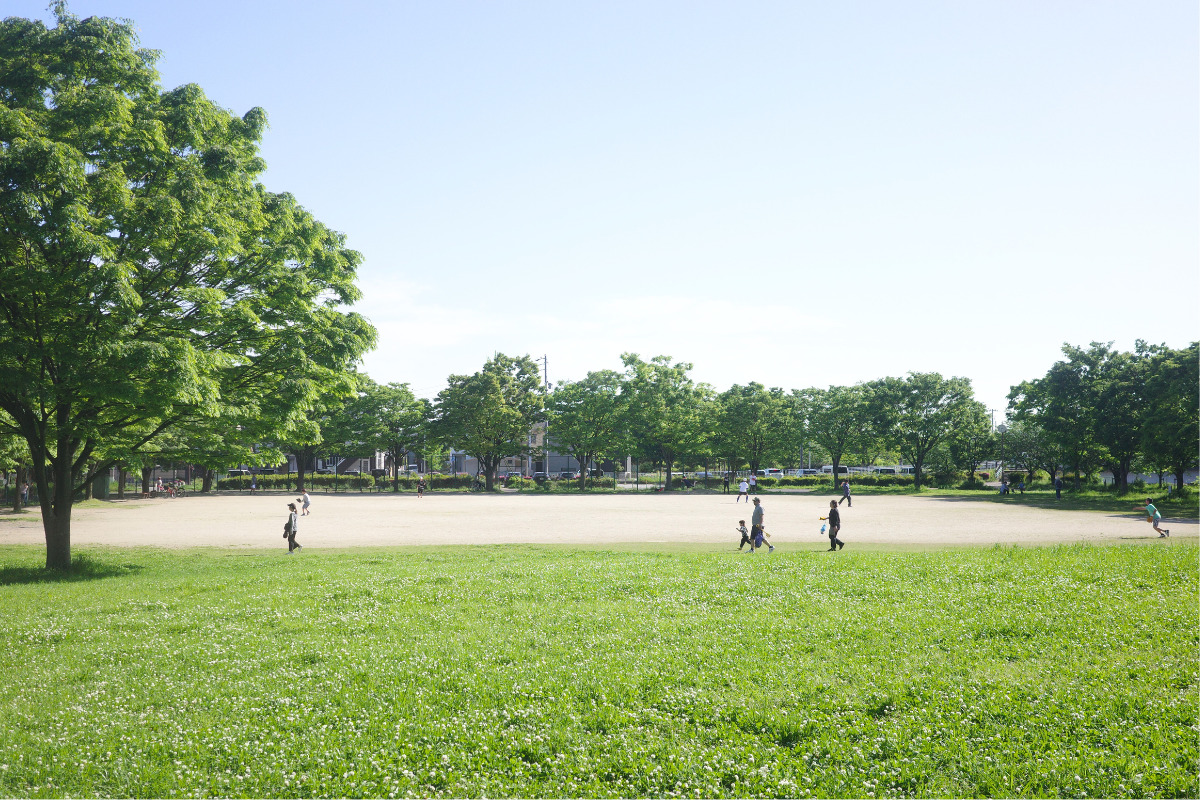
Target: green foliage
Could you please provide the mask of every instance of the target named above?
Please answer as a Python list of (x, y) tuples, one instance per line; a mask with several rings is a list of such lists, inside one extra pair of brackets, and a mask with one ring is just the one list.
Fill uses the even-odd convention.
[(524, 453), (529, 448), (529, 438), (533, 425), (543, 417), (543, 399), (537, 367), (527, 355), (514, 359), (498, 352), (484, 366), (482, 370), (469, 376), (453, 375), (448, 378), (449, 386), (439, 393), (435, 411), (434, 431), (439, 439), (453, 447), (461, 449), (477, 459), (486, 477), (486, 487), (492, 490), (497, 468), (504, 458)]
[(1146, 393), (1148, 405), (1142, 431), (1142, 451), (1150, 461), (1164, 465), (1176, 477), (1176, 488), (1182, 488), (1184, 472), (1197, 467), (1200, 449), (1200, 343), (1194, 342), (1185, 349), (1149, 348)]
[(710, 407), (707, 402), (708, 387), (695, 385), (688, 375), (693, 365), (685, 362), (673, 363), (668, 356), (657, 356), (646, 363), (635, 353), (626, 353), (621, 356), (626, 369), (621, 391), (626, 408), (627, 444), (631, 453), (640, 461), (663, 465), (666, 469), (666, 487), (671, 488), (674, 464), (682, 457), (705, 449), (709, 435), (703, 411)]
[[(916, 484), (914, 477), (910, 475), (882, 475), (870, 473), (856, 473), (848, 476), (844, 475), (838, 478), (837, 484), (844, 480), (849, 480), (852, 488), (862, 486), (912, 487)], [(757, 485), (762, 488), (787, 487), (823, 487), (827, 488), (832, 485), (829, 475), (808, 475), (804, 476), (762, 477), (757, 479)]]
[[(332, 475), (313, 475), (305, 476), (305, 488), (311, 491), (320, 490), (364, 490), (372, 488), (377, 484), (372, 475), (340, 475), (336, 477)], [(263, 491), (300, 491), (297, 487), (297, 475), (275, 474), (260, 474), (255, 476), (257, 488)], [(217, 480), (218, 490), (249, 490), (253, 479), (249, 476), (234, 476)]]
[(804, 428), (806, 436), (827, 452), (834, 472), (823, 480), (835, 481), (832, 475), (837, 473), (844, 456), (861, 445), (873, 426), (874, 420), (867, 402), (868, 396), (861, 386), (832, 386), (827, 389), (814, 388), (793, 393), (793, 399), (805, 421)]
[[(80, 20), (56, 3), (56, 27), (12, 16), (0, 22), (0, 253), (0, 403), (29, 447), (47, 539), (47, 563), (62, 569), (70, 564), (70, 518), (73, 489), (172, 427), (190, 425), (226, 432), (239, 430), (251, 441), (273, 441), (300, 424), (320, 386), (342, 382), (347, 367), (374, 343), (374, 330), (358, 315), (343, 309), (360, 296), (353, 280), (361, 257), (299, 205), (292, 195), (270, 193), (257, 181), (265, 166), (257, 151), (267, 116), (257, 107), (240, 118), (211, 102), (195, 84), (163, 91), (154, 68), (155, 53), (137, 48), (133, 23), (95, 16)], [(58, 491), (49, 494), (49, 472)]]
[(551, 394), (547, 402), (550, 442), (553, 449), (570, 453), (583, 468), (580, 473), (581, 489), (586, 469), (602, 457), (619, 453), (625, 438), (627, 417), (620, 374), (609, 370), (590, 372), (582, 381), (561, 383)]
[(753, 382), (745, 386), (735, 385), (717, 397), (716, 450), (731, 461), (748, 463), (750, 470), (757, 471), (769, 456), (784, 451), (784, 437), (788, 431), (793, 406), (780, 388), (768, 389), (761, 384)]
[[(976, 427), (982, 406), (974, 399), (969, 379), (957, 377), (945, 378), (937, 373), (910, 373), (905, 379), (889, 377), (869, 384), (867, 402), (875, 427), (895, 446), (905, 460), (913, 466), (917, 485), (924, 485), (923, 476), (926, 460), (951, 439), (957, 431)], [(949, 472), (943, 469), (939, 478), (944, 479)], [(948, 456), (941, 461), (948, 462)]]
[(938, 552), (845, 552), (825, 559), (814, 541), (759, 558), (700, 548), (453, 547), (311, 552), (99, 551), (69, 574), (40, 571), (34, 548), (0, 547), (0, 653), (0, 796), (435, 797), (1197, 797), (1197, 555), (1195, 546), (956, 549)]

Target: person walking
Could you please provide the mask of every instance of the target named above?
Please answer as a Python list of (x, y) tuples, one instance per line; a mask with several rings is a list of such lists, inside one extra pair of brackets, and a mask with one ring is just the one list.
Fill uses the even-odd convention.
[(728, 473), (725, 473), (723, 477), (723, 493), (727, 494), (729, 490), (730, 486), (730, 477)]
[(1147, 522), (1151, 523), (1155, 531), (1159, 533), (1159, 538), (1169, 537), (1170, 534), (1169, 529), (1163, 529), (1160, 525), (1162, 517), (1160, 513), (1152, 503), (1150, 498), (1147, 498), (1144, 506), (1137, 506), (1136, 508), (1145, 512), (1147, 516)]
[(426, 488), (426, 483), (423, 477), (417, 482), (417, 495), (419, 499), (422, 498)]
[(838, 502), (839, 506), (843, 500), (847, 503), (848, 508), (852, 506), (851, 493), (851, 489), (848, 480), (843, 480), (842, 487), (843, 496)]
[(30, 486), (26, 480), (22, 485), (20, 490), (21, 494), (21, 503), (22, 507), (28, 506), (29, 490)]
[(735, 503), (740, 502), (741, 498), (745, 496), (749, 502), (749, 495), (748, 493), (749, 485), (744, 478), (739, 481), (739, 489), (738, 496), (735, 501)]
[(309, 494), (305, 488), (301, 493), (301, 497), (296, 500), (301, 503), (301, 516), (306, 516), (311, 512), (309, 512), (311, 501)]
[(291, 554), (302, 547), (296, 540), (296, 536), (298, 531), (298, 521), (297, 508), (294, 503), (288, 503), (289, 515), (287, 523), (285, 523), (284, 536), (287, 539), (289, 548), (288, 552)]
[(752, 473), (749, 477), (749, 489), (750, 493), (757, 494), (757, 479), (756, 475)]
[(1057, 477), (1054, 481), (1054, 486), (1056, 494), (1056, 499), (1061, 499), (1061, 493), (1063, 486), (1063, 482), (1061, 477)]
[(828, 534), (830, 541), (830, 546), (828, 551), (840, 550), (844, 546), (844, 542), (839, 539), (838, 534), (840, 530), (840, 517), (837, 501), (830, 501), (830, 510), (827, 517), (820, 517), (821, 520), (828, 520)]
[[(747, 552), (752, 553), (764, 544), (765, 531), (764, 518), (765, 513), (759, 497), (754, 497), (753, 502), (754, 508), (751, 519), (751, 550)], [(773, 552), (773, 546), (768, 544), (769, 552)]]

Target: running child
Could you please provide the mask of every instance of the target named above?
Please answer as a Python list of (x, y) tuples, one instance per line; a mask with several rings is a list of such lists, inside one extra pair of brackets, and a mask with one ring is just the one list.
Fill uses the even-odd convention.
[(1161, 514), (1152, 503), (1150, 498), (1147, 498), (1144, 506), (1134, 507), (1145, 512), (1147, 516), (1147, 521), (1151, 523), (1155, 531), (1159, 533), (1160, 538), (1168, 537), (1170, 534), (1169, 529), (1162, 529), (1160, 526), (1161, 518)]
[(749, 530), (746, 526), (746, 520), (739, 520), (739, 526), (735, 529), (741, 534), (741, 540), (737, 551), (742, 551), (745, 545), (749, 543), (751, 544), (751, 548), (753, 549), (753, 545)]
[(749, 485), (744, 477), (739, 482), (738, 488), (739, 488), (738, 496), (734, 503), (739, 502), (744, 495), (749, 502), (749, 493), (748, 495)]

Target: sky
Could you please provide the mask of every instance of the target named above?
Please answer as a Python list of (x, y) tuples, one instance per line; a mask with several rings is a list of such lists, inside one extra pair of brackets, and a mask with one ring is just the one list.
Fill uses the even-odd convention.
[[(791, 391), (929, 371), (967, 377), (999, 423), (1011, 385), (1046, 374), (1064, 343), (1110, 342), (1127, 351), (1139, 339), (1181, 347), (1200, 337), (1200, 10), (1190, 1), (806, 2), (606, 0), (368, 2), (72, 0), (72, 13), (132, 19), (146, 48), (157, 49), (164, 88), (195, 82), (217, 103), (240, 115), (259, 105), (271, 120), (262, 145), (268, 189), (288, 192), (363, 255), (358, 310), (378, 328), (379, 342), (360, 368), (378, 382), (403, 382), (432, 399), (451, 375), (475, 373), (494, 352), (542, 358), (552, 384), (620, 366), (624, 351), (692, 363), (692, 377), (719, 390), (753, 381)], [(52, 19), (43, 0), (3, 0), (3, 15)]]

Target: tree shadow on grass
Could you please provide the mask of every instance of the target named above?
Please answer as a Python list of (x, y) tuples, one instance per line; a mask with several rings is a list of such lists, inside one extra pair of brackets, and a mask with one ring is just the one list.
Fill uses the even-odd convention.
[(69, 583), (130, 576), (140, 573), (143, 568), (138, 564), (101, 562), (82, 554), (74, 557), (69, 570), (56, 570), (48, 569), (43, 566), (0, 566), (0, 586), (45, 583)]

